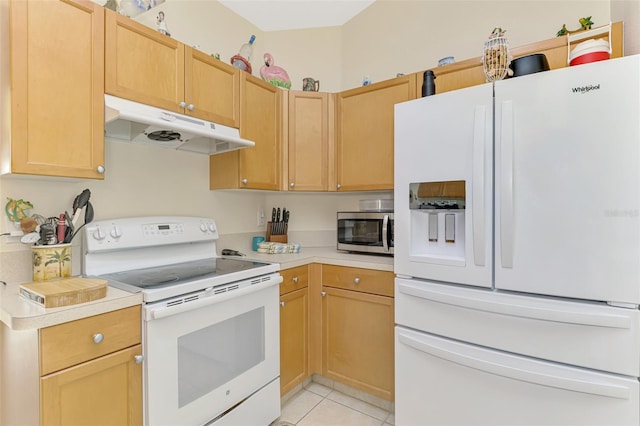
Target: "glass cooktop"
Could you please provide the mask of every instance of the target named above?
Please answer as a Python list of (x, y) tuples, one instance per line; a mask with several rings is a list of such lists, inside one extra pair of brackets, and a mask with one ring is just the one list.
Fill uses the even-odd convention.
[(103, 275), (100, 277), (132, 286), (142, 290), (168, 287), (200, 279), (218, 281), (229, 275), (227, 283), (234, 281), (232, 274), (251, 270), (269, 265), (269, 264), (255, 261), (223, 258), (212, 258), (186, 262), (112, 273)]

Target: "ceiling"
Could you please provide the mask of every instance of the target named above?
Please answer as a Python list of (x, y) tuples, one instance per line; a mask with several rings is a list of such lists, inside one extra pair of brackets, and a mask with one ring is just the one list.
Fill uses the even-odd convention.
[(300, 29), (333, 26), (341, 26), (372, 4), (376, 0), (217, 0), (223, 5), (250, 22), (261, 30), (266, 32), (271, 31)]

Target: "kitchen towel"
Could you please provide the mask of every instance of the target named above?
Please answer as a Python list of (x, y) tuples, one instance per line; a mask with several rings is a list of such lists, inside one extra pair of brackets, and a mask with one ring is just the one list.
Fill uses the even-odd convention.
[(258, 253), (275, 254), (299, 253), (301, 247), (299, 243), (289, 243), (267, 242), (263, 242), (258, 245)]

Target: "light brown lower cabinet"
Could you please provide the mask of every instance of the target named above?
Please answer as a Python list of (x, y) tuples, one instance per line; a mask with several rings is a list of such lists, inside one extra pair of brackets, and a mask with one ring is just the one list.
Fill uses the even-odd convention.
[(303, 266), (280, 271), (284, 281), (280, 284), (280, 372), (281, 395), (286, 394), (310, 375), (309, 370), (309, 314), (308, 291), (308, 266)]
[(134, 306), (41, 329), (39, 333), (40, 373), (40, 417), (42, 425), (61, 426), (112, 425), (129, 426), (142, 424), (142, 359), (140, 306)]
[(394, 401), (394, 301), (392, 297), (382, 296), (323, 286), (323, 376), (390, 401)]
[(311, 264), (304, 266), (282, 270), (283, 281), (280, 286), (281, 302), (280, 318), (281, 382), (281, 395), (288, 393), (312, 374), (317, 374), (388, 401), (394, 401), (394, 276), (393, 272), (332, 265)]
[(142, 366), (135, 363), (135, 357), (143, 352), (141, 345), (137, 345), (46, 376), (41, 378), (41, 424), (54, 426), (89, 425), (142, 425)]
[(0, 425), (21, 425), (68, 426), (111, 425), (126, 426), (141, 425), (143, 420), (142, 370), (143, 366), (141, 339), (141, 305), (133, 306), (38, 329), (14, 330), (0, 322)]

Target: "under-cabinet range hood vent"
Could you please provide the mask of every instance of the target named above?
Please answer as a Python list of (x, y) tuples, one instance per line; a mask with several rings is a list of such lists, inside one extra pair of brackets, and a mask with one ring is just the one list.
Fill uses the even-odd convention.
[(170, 149), (188, 151), (209, 155), (255, 146), (254, 142), (240, 138), (238, 129), (180, 114), (105, 94), (105, 131), (106, 137)]

